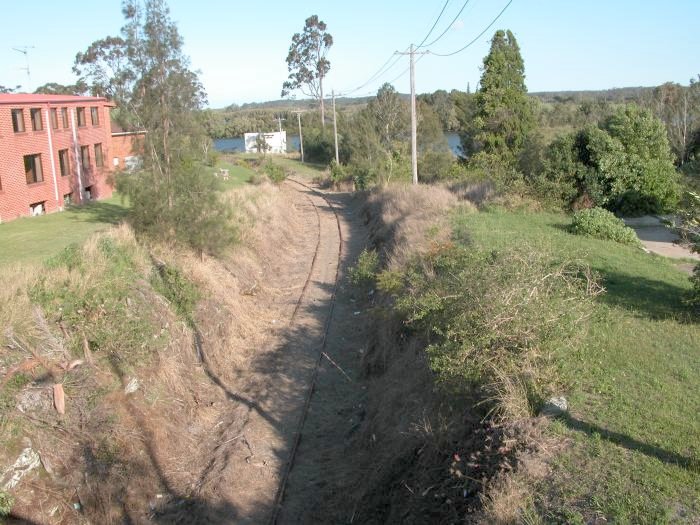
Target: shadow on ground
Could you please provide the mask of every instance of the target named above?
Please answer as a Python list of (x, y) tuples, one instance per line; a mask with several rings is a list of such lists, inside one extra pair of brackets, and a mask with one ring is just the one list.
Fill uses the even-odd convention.
[(683, 302), (688, 293), (686, 289), (663, 281), (650, 279), (636, 275), (599, 268), (594, 268), (601, 276), (607, 292), (600, 298), (605, 303), (633, 311), (639, 315), (654, 319), (662, 319), (671, 318), (684, 321), (689, 315), (689, 309)]
[(632, 451), (641, 452), (649, 457), (657, 459), (665, 463), (678, 466), (691, 471), (700, 473), (700, 458), (694, 458), (683, 456), (674, 452), (669, 451), (657, 446), (648, 444), (637, 440), (627, 435), (609, 430), (594, 424), (583, 421), (575, 418), (570, 415), (566, 415), (562, 420), (566, 426), (573, 430), (585, 433), (589, 435), (596, 434), (603, 439)]
[(73, 220), (85, 222), (90, 222), (112, 224), (118, 224), (124, 220), (128, 212), (128, 208), (113, 203), (101, 201), (95, 201), (82, 205), (75, 205), (70, 207), (69, 210), (73, 216)]

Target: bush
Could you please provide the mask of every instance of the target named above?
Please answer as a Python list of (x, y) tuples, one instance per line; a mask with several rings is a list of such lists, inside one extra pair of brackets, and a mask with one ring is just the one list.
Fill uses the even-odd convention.
[(601, 290), (587, 267), (576, 263), (553, 264), (547, 255), (527, 247), (501, 252), (482, 252), (447, 244), (414, 261), (403, 274), (399, 287), (395, 275), (380, 276), (381, 287), (396, 296), (396, 306), (406, 327), (428, 342), (429, 363), (440, 384), (454, 394), (478, 393), (481, 402), (507, 419), (528, 417), (543, 398), (550, 394), (553, 381), (550, 368), (543, 357), (554, 348), (574, 344), (581, 332), (579, 324), (592, 310), (592, 297)]
[(639, 246), (640, 242), (634, 230), (626, 226), (622, 220), (616, 217), (613, 213), (601, 208), (592, 208), (578, 211), (574, 214), (570, 228), (571, 232), (578, 235), (584, 235), (630, 245)]
[(264, 172), (269, 178), (272, 182), (278, 184), (284, 181), (286, 177), (286, 173), (282, 167), (274, 163), (269, 159), (268, 159), (263, 168)]
[(131, 205), (128, 218), (135, 231), (163, 242), (178, 242), (193, 249), (200, 255), (207, 253), (218, 255), (237, 240), (237, 230), (232, 221), (232, 211), (229, 204), (222, 198), (221, 186), (214, 174), (199, 168), (195, 162), (183, 160), (173, 171), (171, 180), (167, 180), (157, 173), (145, 172), (121, 175), (117, 179), (117, 190), (129, 198)]
[(554, 194), (569, 206), (582, 199), (612, 210), (631, 215), (664, 213), (674, 210), (679, 200), (679, 177), (675, 171), (664, 125), (646, 110), (630, 105), (618, 109), (607, 121), (603, 128), (590, 126), (554, 141), (548, 148), (543, 163), (543, 180), (537, 182), (539, 193), (547, 195)]
[(364, 286), (368, 287), (373, 286), (376, 280), (379, 264), (379, 259), (376, 251), (364, 249), (361, 253), (355, 266), (349, 269), (349, 279), (352, 284), (359, 287)]

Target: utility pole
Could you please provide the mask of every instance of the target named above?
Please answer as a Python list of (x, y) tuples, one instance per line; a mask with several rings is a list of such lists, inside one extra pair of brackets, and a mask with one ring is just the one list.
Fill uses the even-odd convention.
[(410, 59), (410, 78), (411, 100), (411, 152), (412, 174), (413, 184), (418, 184), (417, 163), (417, 121), (416, 104), (415, 81), (415, 54), (427, 54), (429, 51), (421, 52), (416, 52), (413, 44), (411, 44), (409, 53), (401, 52), (397, 52), (394, 54), (403, 55), (408, 54)]
[(301, 121), (300, 116), (302, 112), (298, 110), (293, 113), (296, 113), (298, 120), (298, 125), (300, 144), (301, 160), (302, 164), (304, 162), (304, 158), (303, 139)]
[(335, 94), (333, 89), (332, 92), (332, 98), (333, 120), (334, 135), (335, 151), (335, 160), (337, 166), (339, 163), (338, 139), (337, 130), (336, 107), (335, 100)]
[(278, 115), (276, 119), (278, 120), (279, 128), (279, 132), (281, 135), (282, 131), (282, 127), (281, 123), (283, 120), (286, 121), (286, 119), (282, 118), (281, 115)]

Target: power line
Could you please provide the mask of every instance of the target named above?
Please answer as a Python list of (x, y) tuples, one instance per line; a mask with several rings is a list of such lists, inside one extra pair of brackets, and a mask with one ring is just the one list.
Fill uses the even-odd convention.
[(434, 44), (440, 40), (453, 26), (468, 4), (469, 4), (470, 0), (466, 0), (460, 10), (454, 18), (442, 33), (434, 40), (427, 44), (422, 43), (416, 48), (426, 47), (430, 46)]
[(445, 4), (444, 4), (442, 9), (434, 23), (429, 31), (426, 35), (425, 37), (417, 47), (418, 48), (422, 47), (422, 46), (428, 38), (435, 28), (442, 16), (444, 12), (451, 0), (446, 0)]
[[(346, 96), (354, 93), (360, 90), (375, 80), (379, 77), (385, 74), (393, 68), (399, 61), (401, 57), (399, 56), (395, 56), (395, 53), (392, 53), (387, 60), (369, 79), (359, 86), (349, 91), (345, 92), (339, 93), (339, 96)], [(404, 51), (404, 52), (408, 50), (408, 46)], [(392, 61), (391, 65), (387, 65)]]
[(430, 53), (436, 56), (443, 57), (447, 57), (455, 55), (465, 50), (472, 45), (491, 28), (511, 4), (514, 0), (509, 0), (505, 6), (500, 12), (484, 30), (471, 41), (463, 47), (453, 52), (444, 54), (437, 53), (431, 52)]

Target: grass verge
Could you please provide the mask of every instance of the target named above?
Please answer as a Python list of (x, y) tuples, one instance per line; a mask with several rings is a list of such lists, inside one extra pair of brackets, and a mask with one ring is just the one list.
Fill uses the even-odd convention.
[(16, 263), (23, 264), (36, 264), (46, 258), (56, 254), (67, 246), (75, 243), (81, 244), (93, 233), (104, 230), (122, 221), (128, 210), (128, 206), (116, 195), (108, 199), (97, 201), (81, 206), (73, 206), (62, 212), (37, 217), (23, 218), (4, 224), (0, 224), (0, 267)]
[(570, 415), (553, 423), (551, 430), (558, 440), (571, 444), (554, 460), (552, 475), (537, 484), (533, 503), (541, 520), (548, 522), (587, 523), (602, 519), (617, 523), (696, 523), (700, 516), (700, 399), (696, 394), (700, 389), (700, 326), (691, 319), (682, 299), (690, 288), (688, 278), (669, 261), (611, 241), (577, 237), (565, 232), (569, 219), (563, 215), (542, 213), (530, 214), (495, 210), (477, 214), (458, 214), (455, 218), (456, 238), (469, 238), (478, 250), (497, 250), (530, 243), (536, 250), (551, 252), (553, 260), (582, 259), (600, 275), (606, 292), (596, 300), (589, 323), (588, 335), (574, 347), (566, 345), (554, 349), (552, 355), (570, 405)]

